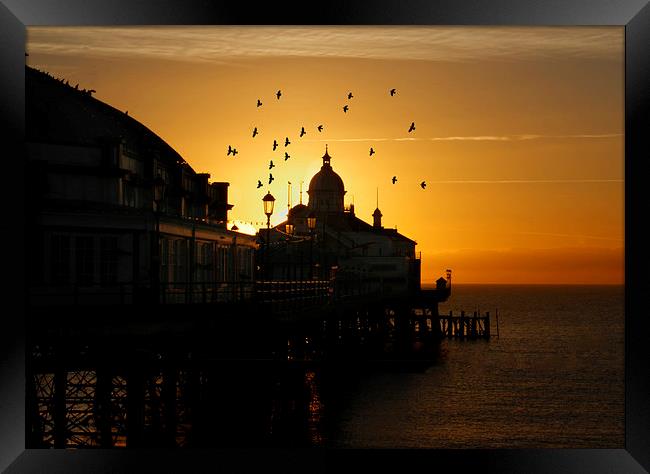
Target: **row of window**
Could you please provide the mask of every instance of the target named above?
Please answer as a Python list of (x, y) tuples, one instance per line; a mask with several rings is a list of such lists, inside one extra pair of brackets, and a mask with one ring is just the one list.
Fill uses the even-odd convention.
[(74, 282), (80, 285), (91, 285), (97, 283), (101, 285), (112, 285), (117, 282), (118, 268), (118, 238), (114, 236), (99, 236), (56, 234), (51, 236), (50, 263), (50, 278), (53, 284), (68, 284)]
[[(197, 241), (194, 246), (194, 282), (229, 281), (253, 278), (253, 272), (254, 250), (250, 248), (225, 246), (212, 242)], [(190, 262), (190, 241), (185, 239), (170, 239), (166, 238), (161, 240), (161, 281), (167, 283), (188, 281)]]
[[(133, 266), (133, 261), (120, 261), (119, 237), (108, 235), (56, 234), (51, 234), (49, 254), (49, 281), (54, 285), (76, 284), (82, 286), (112, 286), (121, 281), (130, 280), (130, 270)], [(254, 249), (245, 247), (236, 247), (219, 245), (215, 242), (196, 241), (194, 251), (194, 281), (199, 282), (249, 280), (253, 278)], [(168, 283), (180, 282), (184, 283), (189, 280), (190, 262), (190, 241), (186, 239), (178, 239), (162, 238), (160, 246), (160, 281)], [(129, 273), (120, 277), (120, 266)], [(131, 253), (123, 252), (124, 257), (134, 258)]]

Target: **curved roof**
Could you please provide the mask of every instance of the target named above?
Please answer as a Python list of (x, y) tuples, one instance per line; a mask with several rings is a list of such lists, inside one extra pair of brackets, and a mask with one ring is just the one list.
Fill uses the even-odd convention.
[(93, 97), (92, 92), (70, 85), (62, 79), (57, 79), (48, 73), (26, 66), (26, 88), (25, 92), (26, 106), (26, 141), (82, 145), (97, 145), (104, 139), (115, 137), (123, 139), (127, 147), (143, 153), (154, 152), (165, 162), (178, 164), (191, 171), (190, 165), (169, 145), (165, 141), (144, 125), (128, 115), (128, 111), (123, 112)]
[(330, 164), (330, 158), (327, 151), (323, 157), (323, 164), (320, 171), (314, 175), (310, 181), (308, 191), (310, 195), (315, 191), (335, 192), (341, 194), (345, 194), (343, 179), (335, 172), (334, 172)]

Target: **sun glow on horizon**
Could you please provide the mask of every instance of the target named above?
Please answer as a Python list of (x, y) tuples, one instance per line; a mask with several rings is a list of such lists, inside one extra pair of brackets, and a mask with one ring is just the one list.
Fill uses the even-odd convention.
[[(300, 202), (299, 183), (303, 183), (302, 203), (307, 204), (309, 181), (320, 168), (327, 143), (333, 169), (344, 180), (346, 207), (354, 201), (356, 216), (371, 224), (378, 191), (383, 227), (394, 228), (417, 242), (416, 252), (422, 251), (422, 280), (432, 282), (451, 267), (456, 282), (519, 283), (622, 283), (624, 246), (623, 28), (615, 27), (589, 28), (474, 28), (404, 27), (342, 28), (220, 27), (28, 28), (27, 63), (98, 91), (94, 96), (138, 119), (178, 151), (197, 172), (209, 172), (213, 181), (229, 181), (229, 229), (235, 224), (241, 233), (254, 234), (267, 227), (261, 199), (269, 190), (276, 199), (271, 225), (286, 220), (289, 181), (291, 185), (291, 206)], [(238, 149), (237, 156), (227, 155), (229, 145)]]

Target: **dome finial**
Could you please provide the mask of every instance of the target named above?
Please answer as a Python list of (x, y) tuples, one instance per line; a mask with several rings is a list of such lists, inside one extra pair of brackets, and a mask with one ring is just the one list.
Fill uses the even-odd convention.
[(323, 158), (323, 166), (330, 166), (330, 160), (331, 158), (328, 153), (328, 146), (326, 143), (326, 150), (325, 155), (321, 158)]

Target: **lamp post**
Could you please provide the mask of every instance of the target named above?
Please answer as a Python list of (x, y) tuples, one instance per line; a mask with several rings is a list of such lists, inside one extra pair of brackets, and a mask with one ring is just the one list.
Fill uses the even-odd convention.
[(310, 264), (310, 279), (313, 279), (313, 250), (314, 230), (316, 226), (316, 216), (312, 211), (307, 218), (307, 223), (309, 231), (310, 237), (310, 256), (309, 260)]
[(264, 255), (264, 273), (267, 280), (269, 276), (268, 267), (268, 255), (270, 240), (270, 218), (273, 213), (275, 198), (268, 192), (263, 198), (263, 202), (264, 212), (267, 217), (267, 235), (265, 248)]
[(152, 249), (152, 257), (153, 262), (152, 269), (152, 284), (155, 297), (154, 298), (154, 303), (159, 303), (161, 294), (160, 273), (161, 269), (160, 240), (160, 223), (161, 205), (164, 199), (166, 183), (159, 175), (153, 182), (153, 199), (155, 206), (154, 214), (155, 218), (155, 242)]
[(291, 237), (294, 231), (294, 224), (286, 224), (285, 228), (286, 232), (289, 236), (287, 238), (287, 259), (286, 266), (287, 264), (286, 277), (289, 280), (295, 280), (295, 268), (294, 270), (293, 279), (291, 276), (291, 267), (290, 263), (291, 257), (290, 247)]

